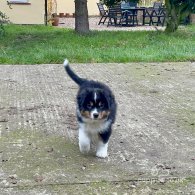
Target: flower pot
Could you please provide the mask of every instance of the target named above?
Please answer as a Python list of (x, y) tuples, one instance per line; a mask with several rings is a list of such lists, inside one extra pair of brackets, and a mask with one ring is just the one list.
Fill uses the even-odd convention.
[(70, 14), (68, 13), (65, 14), (66, 17), (70, 17)]
[(62, 18), (64, 17), (64, 13), (59, 13), (59, 17)]
[(59, 17), (54, 17), (52, 20), (52, 26), (58, 26), (59, 22)]

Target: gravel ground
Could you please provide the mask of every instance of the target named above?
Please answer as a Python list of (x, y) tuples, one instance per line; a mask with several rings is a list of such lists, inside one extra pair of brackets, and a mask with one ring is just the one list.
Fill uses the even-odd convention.
[[(112, 30), (119, 31), (117, 30), (128, 31), (153, 31), (158, 29), (159, 30), (164, 30), (165, 28), (166, 27), (156, 26), (146, 26), (128, 27), (122, 27), (118, 26), (118, 27), (111, 26), (107, 27), (107, 23), (99, 25), (98, 24), (98, 23), (100, 19), (99, 17), (90, 17), (89, 20), (90, 29), (93, 30), (105, 30), (109, 31)], [(60, 18), (60, 22), (59, 26), (61, 27), (70, 28), (74, 29), (75, 27), (75, 18)]]

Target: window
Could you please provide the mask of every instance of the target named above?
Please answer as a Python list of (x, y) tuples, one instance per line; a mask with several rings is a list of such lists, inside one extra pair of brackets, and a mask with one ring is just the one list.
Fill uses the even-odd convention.
[(8, 0), (8, 3), (11, 4), (30, 4), (29, 1), (30, 0)]

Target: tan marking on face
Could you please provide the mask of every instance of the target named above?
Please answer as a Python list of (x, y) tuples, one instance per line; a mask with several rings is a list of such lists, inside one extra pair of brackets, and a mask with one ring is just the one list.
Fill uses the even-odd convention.
[(81, 111), (81, 115), (86, 118), (92, 118), (90, 116), (90, 112), (88, 111)]
[(109, 111), (103, 111), (99, 113), (99, 115), (98, 119), (103, 119), (107, 118), (110, 113)]

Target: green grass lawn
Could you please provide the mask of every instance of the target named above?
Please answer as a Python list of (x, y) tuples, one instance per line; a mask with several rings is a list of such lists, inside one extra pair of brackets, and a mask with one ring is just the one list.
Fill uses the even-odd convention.
[(195, 25), (180, 28), (176, 33), (170, 34), (166, 34), (160, 31), (139, 31), (135, 32), (119, 31), (101, 31), (103, 32), (94, 31), (88, 36), (77, 35), (74, 30), (41, 26), (31, 26), (9, 25), (5, 27), (6, 31), (6, 35), (0, 38), (0, 64), (32, 64), (63, 63), (64, 58), (68, 58), (71, 62), (89, 62), (87, 63), (96, 62), (124, 62), (122, 63), (131, 62), (154, 62), (177, 61), (195, 61)]

